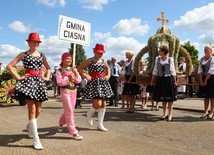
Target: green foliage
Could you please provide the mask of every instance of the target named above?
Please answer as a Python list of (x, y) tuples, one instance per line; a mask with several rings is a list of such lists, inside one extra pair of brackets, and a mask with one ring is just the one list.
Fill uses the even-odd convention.
[[(86, 58), (85, 51), (82, 45), (80, 45), (76, 44), (76, 58), (75, 56), (76, 62), (75, 63), (77, 66), (82, 63), (82, 62), (86, 60)], [(74, 45), (72, 42), (71, 45), (71, 49), (70, 47), (69, 51), (72, 55), (73, 51), (73, 47)]]
[(25, 69), (23, 67), (22, 69), (20, 69), (16, 72), (21, 76), (23, 76), (25, 73)]
[[(198, 55), (199, 51), (192, 45), (191, 46), (190, 41), (188, 41), (183, 44), (185, 45), (180, 45), (184, 48), (185, 48), (190, 55), (192, 62), (193, 67), (195, 68), (197, 66), (198, 62)], [(180, 51), (178, 56), (179, 58), (183, 56), (181, 52)]]
[[(25, 72), (24, 68), (18, 69), (15, 67), (13, 67), (13, 70), (18, 71), (16, 72), (20, 75), (18, 76), (22, 76), (26, 73)], [(0, 72), (0, 76), (2, 76), (4, 74), (10, 74), (11, 76), (11, 74), (6, 68), (5, 70), (1, 70)]]

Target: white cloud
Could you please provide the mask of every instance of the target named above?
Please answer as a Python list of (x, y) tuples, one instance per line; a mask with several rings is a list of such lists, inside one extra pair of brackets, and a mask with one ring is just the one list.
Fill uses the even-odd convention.
[(110, 0), (80, 0), (80, 4), (81, 2), (83, 4), (82, 8), (86, 8), (85, 9), (98, 11), (102, 10), (103, 6), (103, 5), (107, 5), (109, 1)]
[(2, 67), (3, 67), (5, 68), (8, 63), (14, 58), (16, 58), (14, 57), (20, 53), (20, 52), (25, 51), (14, 46), (7, 44), (3, 44), (1, 45), (0, 46), (0, 60), (2, 63)]
[(111, 33), (110, 32), (104, 33), (99, 32), (95, 32), (93, 36), (93, 41), (95, 42), (99, 42), (99, 41), (107, 38), (111, 36)]
[(139, 53), (139, 52), (142, 48), (146, 46), (146, 44), (138, 42), (138, 41), (133, 38), (121, 37), (116, 38), (112, 37), (110, 37), (104, 41), (105, 48), (107, 52), (106, 53), (105, 57), (110, 58), (113, 56), (119, 60), (121, 59), (125, 59), (125, 53), (127, 50), (131, 50), (132, 51), (136, 54)]
[(65, 41), (58, 39), (58, 36), (49, 36), (49, 37), (45, 39), (41, 36), (42, 44), (40, 44), (40, 49), (48, 54), (54, 55), (55, 54), (61, 54), (65, 52), (68, 52), (68, 48), (70, 47), (70, 42)]
[(49, 7), (58, 7), (56, 6), (64, 7), (66, 3), (66, 0), (36, 0), (38, 3)]
[(63, 7), (65, 6), (66, 2), (65, 1), (67, 0), (59, 0), (59, 5)]
[[(92, 44), (100, 43), (104, 44), (106, 52), (104, 55), (105, 60), (106, 59), (109, 59), (114, 56), (117, 60), (126, 59), (125, 57), (125, 53), (127, 50), (131, 50), (132, 51), (136, 54), (140, 52), (139, 51), (147, 45), (147, 43), (141, 43), (135, 39), (130, 37), (129, 38), (127, 37), (122, 36), (115, 38), (117, 37), (111, 37), (111, 36), (110, 32), (104, 33), (99, 32), (95, 32), (92, 38), (93, 38), (92, 42), (95, 42)], [(89, 57), (93, 56), (93, 53), (89, 53), (90, 55)]]
[(186, 12), (186, 14), (185, 15), (180, 17), (180, 20), (174, 21), (173, 25), (175, 26), (173, 27), (178, 27), (183, 28), (200, 31), (210, 32), (214, 31), (214, 13), (213, 9), (214, 7), (214, 3), (211, 3), (207, 5), (199, 8), (196, 8), (191, 11)]
[(2, 44), (1, 46), (0, 44), (1, 52), (1, 58), (6, 58), (11, 57), (9, 58), (13, 57), (13, 59), (15, 55), (18, 55), (21, 51), (25, 51), (14, 46), (7, 44)]
[(112, 37), (110, 37), (104, 41), (105, 44), (107, 49), (112, 51), (119, 52), (117, 51), (127, 50), (131, 50), (135, 52), (139, 52), (146, 44), (143, 44), (139, 42), (133, 38), (121, 37), (116, 38)]
[(70, 42), (65, 41), (58, 39), (58, 36), (49, 36), (49, 37), (45, 39), (44, 36), (41, 35), (42, 44), (41, 42), (39, 49), (39, 50), (45, 54), (47, 59), (48, 59), (49, 65), (51, 66), (52, 70), (54, 66), (58, 66), (60, 62), (61, 56), (64, 52), (68, 52), (70, 47)]
[(150, 28), (147, 24), (144, 24), (144, 26), (141, 22), (141, 19), (136, 18), (132, 18), (130, 19), (124, 19), (120, 20), (117, 24), (113, 26), (114, 31), (115, 31), (121, 35), (129, 35), (133, 34), (141, 36), (143, 36), (148, 33), (148, 32)]
[(17, 21), (12, 22), (14, 23), (9, 24), (9, 26), (12, 30), (24, 33), (29, 32), (30, 32), (30, 26), (26, 25), (22, 22), (17, 20)]
[(203, 34), (198, 37), (199, 41), (202, 43), (206, 44), (210, 43), (214, 43), (214, 33), (208, 33), (210, 34), (206, 33), (208, 34)]

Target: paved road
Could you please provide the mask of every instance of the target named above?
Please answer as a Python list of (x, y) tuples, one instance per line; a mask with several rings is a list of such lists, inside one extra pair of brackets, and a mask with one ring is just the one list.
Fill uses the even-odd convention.
[(109, 131), (107, 133), (96, 130), (97, 118), (97, 113), (94, 118), (96, 126), (88, 127), (85, 121), (85, 114), (90, 106), (90, 102), (84, 102), (82, 109), (75, 109), (75, 117), (76, 123), (80, 132), (85, 138), (81, 141), (77, 141), (70, 139), (65, 127), (63, 133), (57, 133), (57, 124), (58, 118), (62, 110), (61, 102), (59, 98), (55, 99), (52, 98), (48, 101), (44, 102), (43, 106), (43, 110), (39, 119), (39, 133), (44, 149), (40, 151), (34, 150), (32, 144), (32, 139), (27, 138), (27, 132), (25, 128), (27, 121), (27, 107), (16, 104), (0, 104), (0, 154), (3, 155), (38, 155), (53, 155), (57, 154), (70, 155), (90, 155), (94, 154), (111, 155), (128, 155), (132, 154), (137, 155), (142, 155), (146, 154), (151, 155), (161, 154), (186, 155), (184, 154), (193, 155), (197, 154), (204, 155), (214, 154), (214, 143), (213, 134), (214, 124), (213, 120), (209, 121), (198, 118), (202, 115), (203, 103), (201, 100), (192, 98), (190, 99), (180, 100), (175, 102), (175, 106), (173, 122), (160, 121), (159, 119), (162, 115), (162, 108), (158, 111), (143, 111), (140, 107), (140, 102), (138, 101), (136, 113), (126, 113), (126, 109), (120, 109), (120, 107), (108, 107), (105, 119), (105, 125)]

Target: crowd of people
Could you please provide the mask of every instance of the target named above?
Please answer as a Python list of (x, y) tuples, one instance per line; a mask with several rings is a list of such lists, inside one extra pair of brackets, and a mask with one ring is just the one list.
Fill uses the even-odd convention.
[[(182, 98), (186, 98), (186, 85), (181, 85), (178, 87), (176, 76), (176, 72), (174, 64), (174, 59), (168, 56), (169, 50), (168, 46), (164, 45), (160, 45), (158, 52), (159, 56), (155, 58), (155, 64), (150, 83), (138, 83), (136, 76), (133, 72), (134, 68), (134, 53), (130, 51), (125, 52), (126, 60), (121, 60), (117, 62), (116, 58), (112, 56), (111, 60), (104, 60), (103, 56), (106, 52), (103, 44), (96, 44), (93, 50), (93, 56), (87, 59), (78, 66), (72, 66), (73, 62), (73, 56), (68, 52), (63, 53), (61, 57), (60, 67), (54, 68), (53, 80), (55, 84), (54, 93), (55, 97), (60, 95), (62, 101), (63, 111), (58, 120), (58, 132), (62, 132), (65, 124), (71, 138), (77, 140), (83, 139), (76, 127), (74, 115), (74, 110), (77, 106), (81, 108), (81, 96), (87, 99), (92, 99), (92, 104), (86, 114), (87, 118), (86, 121), (90, 126), (94, 125), (93, 118), (94, 114), (98, 111), (98, 120), (97, 129), (106, 133), (108, 130), (104, 125), (104, 119), (107, 106), (118, 106), (119, 99), (122, 101), (121, 108), (128, 108), (127, 113), (134, 113), (137, 95), (141, 97), (143, 111), (148, 109), (148, 100), (151, 99), (151, 110), (159, 110), (158, 102), (162, 102), (163, 115), (160, 119), (170, 122), (173, 118), (173, 104), (177, 99), (177, 92), (182, 93)], [(38, 150), (44, 149), (39, 137), (37, 123), (42, 107), (42, 102), (48, 99), (47, 89), (45, 82), (50, 80), (51, 70), (44, 54), (38, 51), (41, 41), (38, 33), (30, 33), (27, 40), (29, 49), (17, 55), (7, 66), (8, 71), (19, 81), (14, 89), (13, 98), (25, 98), (28, 108), (28, 122), (26, 126), (28, 132), (28, 136), (33, 139), (33, 147)], [(204, 114), (200, 117), (206, 119), (212, 119), (214, 115), (214, 59), (212, 55), (212, 46), (208, 45), (204, 47), (204, 56), (200, 59), (198, 68), (199, 82), (199, 86), (198, 97), (204, 98)], [(12, 68), (22, 60), (25, 69), (25, 73), (22, 77)], [(182, 56), (179, 60), (179, 69), (180, 73), (185, 73), (186, 69), (185, 59)], [(139, 63), (139, 74), (144, 74), (146, 70), (147, 64), (143, 59)], [(43, 65), (46, 70), (45, 75), (42, 70)]]

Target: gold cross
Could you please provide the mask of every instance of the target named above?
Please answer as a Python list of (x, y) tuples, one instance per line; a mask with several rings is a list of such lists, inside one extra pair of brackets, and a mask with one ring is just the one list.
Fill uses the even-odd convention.
[(159, 17), (155, 20), (159, 21), (157, 22), (161, 21), (163, 26), (164, 25), (166, 25), (164, 24), (169, 22), (169, 19), (166, 18), (166, 20), (164, 16), (164, 11), (162, 11), (161, 14), (161, 18)]

